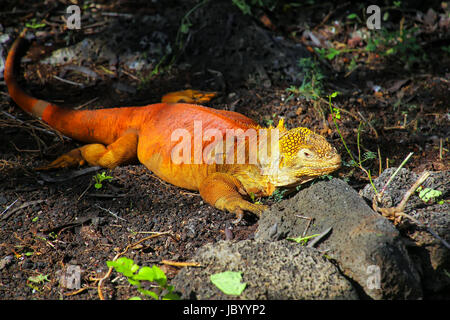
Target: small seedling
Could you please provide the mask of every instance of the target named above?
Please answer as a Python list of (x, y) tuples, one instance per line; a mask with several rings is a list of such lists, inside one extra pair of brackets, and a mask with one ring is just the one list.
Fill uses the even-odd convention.
[(256, 197), (254, 193), (252, 192), (250, 192), (249, 195), (253, 203), (258, 204), (262, 204), (262, 202), (257, 200), (256, 201)]
[(241, 283), (242, 277), (242, 272), (237, 272), (227, 271), (225, 272), (219, 273), (211, 275), (210, 278), (211, 282), (224, 293), (228, 295), (234, 295), (238, 296), (242, 293), (245, 288), (247, 284), (245, 283)]
[[(422, 201), (426, 203), (433, 199), (438, 199), (441, 195), (442, 197), (442, 191), (435, 190), (430, 188), (426, 188), (420, 187), (415, 191), (418, 192), (419, 192), (419, 197)], [(440, 204), (443, 204), (445, 200), (441, 200), (437, 202)]]
[(287, 238), (287, 240), (297, 242), (295, 243), (300, 243), (301, 245), (306, 246), (309, 240), (312, 238), (319, 236), (321, 234), (316, 234), (312, 235), (303, 237), (302, 236), (295, 238)]
[[(127, 279), (129, 283), (137, 287), (138, 291), (145, 296), (151, 297), (156, 300), (162, 299), (163, 300), (178, 300), (179, 298), (178, 294), (173, 293), (174, 287), (167, 284), (167, 278), (163, 271), (158, 267), (154, 265), (151, 267), (146, 266), (140, 267), (139, 265), (135, 264), (133, 260), (125, 257), (121, 257), (114, 261), (107, 261), (108, 267), (113, 268), (118, 272), (123, 274)], [(156, 291), (148, 290), (143, 288), (144, 282), (154, 282), (157, 284)], [(133, 297), (129, 300), (140, 300), (140, 297)]]
[(32, 29), (36, 29), (41, 28), (46, 26), (46, 24), (44, 23), (37, 23), (36, 18), (32, 18), (30, 21), (25, 24), (25, 26)]
[(43, 285), (45, 282), (49, 282), (48, 275), (39, 274), (35, 276), (31, 276), (27, 279), (29, 283), (26, 285), (35, 291), (41, 292), (41, 288), (37, 286), (39, 285)]
[(269, 196), (269, 199), (271, 199), (276, 202), (278, 202), (282, 201), (285, 194), (288, 190), (286, 189), (275, 189), (275, 190), (271, 196)]
[(106, 172), (102, 172), (101, 174), (99, 173), (97, 173), (94, 177), (96, 183), (95, 183), (94, 187), (97, 189), (98, 189), (102, 188), (103, 184), (101, 183), (106, 180), (110, 180), (114, 178), (111, 176), (106, 176)]
[(28, 278), (28, 280), (34, 283), (39, 284), (50, 281), (48, 278), (48, 275), (46, 275), (40, 274), (36, 276), (32, 276)]
[(308, 100), (318, 100), (322, 94), (323, 88), (323, 81), (325, 77), (321, 71), (320, 66), (317, 62), (310, 58), (301, 58), (298, 63), (299, 67), (303, 69), (304, 75), (302, 85), (298, 87), (292, 86), (285, 90), (297, 96), (299, 95), (303, 96)]

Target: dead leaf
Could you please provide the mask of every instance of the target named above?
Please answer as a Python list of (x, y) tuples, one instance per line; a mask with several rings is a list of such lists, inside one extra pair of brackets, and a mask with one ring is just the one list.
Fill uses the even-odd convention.
[(410, 80), (408, 79), (405, 79), (401, 80), (395, 81), (393, 85), (389, 88), (388, 87), (388, 92), (392, 93), (397, 91)]
[(435, 11), (431, 8), (429, 8), (425, 16), (424, 17), (424, 23), (430, 25), (434, 24), (435, 20), (436, 22), (437, 15)]

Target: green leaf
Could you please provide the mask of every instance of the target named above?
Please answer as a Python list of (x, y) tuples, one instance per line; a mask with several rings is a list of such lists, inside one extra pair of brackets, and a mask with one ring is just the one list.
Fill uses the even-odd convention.
[(107, 266), (109, 267), (113, 267), (117, 272), (121, 273), (128, 278), (134, 276), (134, 274), (139, 268), (139, 266), (135, 264), (133, 260), (125, 257), (121, 257), (115, 261), (107, 261)]
[(129, 300), (142, 300), (142, 298), (137, 296), (135, 296), (128, 299)]
[(296, 238), (286, 238), (287, 240), (296, 242), (297, 243), (301, 243), (302, 245), (306, 245), (309, 240), (310, 239), (318, 236), (321, 234), (315, 234), (313, 235), (302, 237), (301, 236)]
[(347, 16), (347, 19), (354, 19), (358, 18), (358, 15), (354, 13), (350, 14)]
[(395, 48), (391, 48), (386, 51), (386, 55), (390, 55), (395, 53), (396, 52)]
[(181, 32), (184, 34), (187, 34), (189, 31), (192, 24), (187, 22), (183, 22), (185, 23), (181, 24), (180, 31)]
[(340, 110), (337, 108), (333, 107), (332, 109), (334, 113), (335, 118), (337, 119), (341, 119)]
[(159, 296), (154, 292), (153, 291), (140, 288), (138, 288), (138, 291), (144, 295), (149, 296), (156, 300), (159, 300)]
[(134, 277), (134, 279), (139, 280), (154, 281), (155, 277), (155, 273), (154, 273), (153, 269), (147, 266), (143, 266), (139, 271)]
[(30, 281), (34, 283), (42, 283), (46, 281), (51, 281), (48, 279), (48, 275), (38, 274), (40, 275), (35, 276), (31, 276), (27, 279)]
[(334, 48), (330, 48), (328, 49), (328, 53), (325, 57), (329, 60), (332, 60), (338, 55), (342, 52), (341, 51)]
[(330, 95), (331, 98), (335, 98), (339, 93), (338, 91), (334, 92)]
[(180, 298), (178, 294), (174, 293), (169, 293), (165, 295), (164, 295), (162, 299), (163, 300), (180, 300)]
[(160, 268), (155, 265), (153, 265), (152, 268), (154, 275), (154, 281), (156, 281), (161, 287), (165, 287), (167, 282), (167, 278), (165, 274)]
[(246, 287), (247, 283), (241, 283), (242, 277), (240, 272), (225, 271), (227, 272), (218, 273), (211, 275), (210, 278), (211, 282), (215, 285), (224, 293), (228, 295), (240, 295)]
[(424, 188), (426, 189), (417, 190), (419, 193), (419, 197), (422, 201), (427, 202), (432, 199), (438, 198), (442, 195), (442, 191), (435, 190), (430, 188)]
[(97, 183), (93, 186), (97, 189), (98, 189), (102, 188), (102, 184), (101, 183)]

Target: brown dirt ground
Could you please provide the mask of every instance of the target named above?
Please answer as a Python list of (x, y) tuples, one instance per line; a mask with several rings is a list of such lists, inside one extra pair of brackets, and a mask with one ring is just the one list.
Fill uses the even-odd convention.
[[(225, 229), (234, 217), (230, 214), (221, 212), (204, 203), (198, 194), (186, 191), (163, 182), (139, 164), (120, 167), (108, 172), (113, 178), (98, 190), (93, 188), (93, 172), (62, 182), (50, 183), (32, 169), (81, 144), (71, 140), (65, 140), (35, 128), (46, 128), (39, 121), (31, 119), (12, 103), (3, 84), (0, 88), (0, 110), (24, 122), (19, 123), (1, 113), (0, 118), (0, 212), (18, 200), (6, 213), (8, 218), (0, 220), (0, 260), (12, 255), (12, 262), (0, 271), (0, 299), (98, 299), (97, 280), (108, 270), (106, 263), (127, 246), (155, 232), (162, 234), (128, 250), (125, 255), (141, 265), (158, 264), (171, 279), (180, 269), (162, 264), (160, 260), (187, 261), (201, 245), (225, 238)], [(324, 61), (325, 89), (328, 93), (338, 90), (344, 92), (335, 99), (336, 105), (345, 111), (338, 122), (342, 134), (351, 150), (357, 155), (356, 137), (361, 113), (373, 128), (365, 125), (361, 133), (362, 150), (375, 152), (377, 157), (364, 163), (375, 177), (387, 166), (398, 166), (410, 151), (415, 154), (406, 167), (417, 172), (425, 170), (449, 170), (448, 143), (450, 57), (435, 43), (440, 36), (449, 45), (448, 29), (444, 37), (432, 32), (423, 35), (421, 39), (430, 59), (407, 72), (397, 61), (384, 59), (372, 64), (365, 63), (367, 56), (359, 56), (359, 67), (349, 75), (343, 66), (351, 57), (351, 53), (340, 56), (331, 64)], [(97, 98), (90, 106), (101, 105), (105, 107), (146, 104), (158, 101), (161, 94), (188, 86), (210, 90), (204, 83), (207, 78), (205, 73), (187, 73), (176, 67), (183, 61), (183, 55), (170, 70), (153, 77), (144, 89), (132, 94), (112, 90), (107, 78), (84, 90), (52, 79), (53, 67), (44, 67), (31, 63), (22, 64), (26, 86), (33, 94), (73, 107)], [(307, 126), (326, 135), (338, 148), (345, 161), (350, 160), (331, 121), (325, 125), (312, 102), (300, 97), (290, 98), (286, 90), (291, 84), (279, 79), (268, 88), (246, 86), (241, 83), (227, 83), (226, 91), (208, 105), (225, 110), (233, 103), (236, 110), (263, 124), (285, 117), (288, 127)], [(301, 14), (293, 10), (283, 16), (280, 12), (269, 13), (278, 34), (289, 35), (297, 42), (302, 42), (301, 36), (292, 36), (292, 31), (300, 19), (319, 32), (336, 20), (342, 20), (350, 13), (349, 8), (332, 9), (332, 4), (304, 7)], [(2, 9), (2, 26), (18, 30), (37, 13), (40, 18), (58, 17), (64, 6), (63, 1), (53, 1), (50, 6), (38, 3), (25, 5), (25, 1), (16, 1)], [(133, 287), (114, 273), (103, 285), (103, 293), (107, 299), (126, 299), (137, 294)], [(78, 292), (60, 287), (59, 274), (66, 264), (80, 265), (82, 269), (82, 291)], [(103, 6), (104, 10), (135, 13), (135, 4), (142, 2), (141, 11), (163, 13), (171, 7), (140, 0), (130, 4), (119, 2)], [(234, 239), (251, 239), (257, 226), (257, 218), (247, 215), (245, 220), (231, 229)], [(347, 179), (357, 191), (369, 181), (361, 170), (345, 166), (335, 175)], [(173, 17), (175, 31), (183, 13), (192, 8), (195, 2), (186, 1), (175, 11), (182, 15)], [(48, 281), (36, 284), (27, 279), (40, 274), (48, 276)], [(366, 83), (370, 81), (387, 89), (377, 94)], [(124, 74), (121, 80), (137, 86), (139, 82)], [(327, 103), (318, 105), (324, 110), (327, 120), (331, 120)], [(41, 58), (30, 50), (29, 57), (33, 63)], [(66, 174), (74, 170), (50, 173), (52, 177)], [(331, 40), (346, 42), (341, 33)], [(50, 27), (46, 31), (59, 33), (58, 27)], [(68, 78), (73, 81), (81, 80), (76, 75)], [(11, 13), (14, 7), (21, 9), (18, 13)], [(263, 199), (269, 205), (274, 199)], [(399, 87), (400, 80), (408, 80)], [(406, 127), (402, 125), (406, 114)], [(427, 8), (416, 8), (425, 12)]]

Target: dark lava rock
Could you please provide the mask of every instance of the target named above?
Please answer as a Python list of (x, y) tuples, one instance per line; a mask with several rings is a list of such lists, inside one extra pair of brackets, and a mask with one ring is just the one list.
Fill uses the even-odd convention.
[[(227, 241), (220, 241), (214, 244), (208, 244), (199, 249), (192, 260), (201, 264), (205, 268), (183, 268), (171, 282), (184, 299), (323, 299), (357, 299), (358, 295), (348, 280), (343, 277), (335, 266), (316, 250), (286, 241), (277, 242), (244, 240), (239, 242)], [(225, 271), (231, 271), (242, 272), (242, 281), (248, 285), (240, 296), (224, 295), (210, 280), (210, 275)]]
[[(413, 244), (408, 247), (411, 256), (418, 260), (418, 265), (417, 267), (421, 274), (424, 289), (432, 293), (447, 290), (447, 297), (450, 290), (450, 278), (447, 273), (450, 269), (450, 250), (443, 245), (442, 242), (431, 235), (427, 228), (430, 229), (446, 241), (450, 243), (450, 204), (447, 200), (442, 204), (435, 200), (431, 199), (426, 203), (415, 193), (408, 201), (405, 209), (405, 213), (413, 217), (425, 226), (425, 228), (418, 227), (413, 223), (406, 221), (402, 228), (402, 232), (406, 233)], [(407, 191), (418, 179), (419, 175), (406, 169), (401, 169), (393, 179), (386, 189), (381, 199), (380, 207), (390, 207), (398, 205)], [(450, 188), (450, 171), (444, 171), (442, 172), (431, 172), (430, 177), (422, 184), (422, 188), (428, 188), (443, 192), (439, 199), (448, 199), (448, 195)], [(373, 181), (379, 193), (397, 168), (388, 168), (378, 178)], [(369, 183), (359, 194), (371, 202), (374, 192), (372, 187)]]
[(336, 179), (326, 182), (319, 182), (306, 189), (301, 191), (291, 199), (279, 202), (263, 213), (254, 239), (278, 241), (287, 237), (299, 237), (304, 231), (308, 222), (297, 215), (315, 218), (308, 231), (308, 235), (320, 233), (332, 226), (332, 231), (330, 235), (319, 243), (319, 250), (328, 250), (327, 255), (336, 260), (342, 272), (360, 286), (363, 292), (370, 297), (376, 299), (417, 299), (422, 297), (422, 291), (419, 274), (410, 258), (400, 235), (391, 222), (373, 211), (361, 197), (344, 181)]

